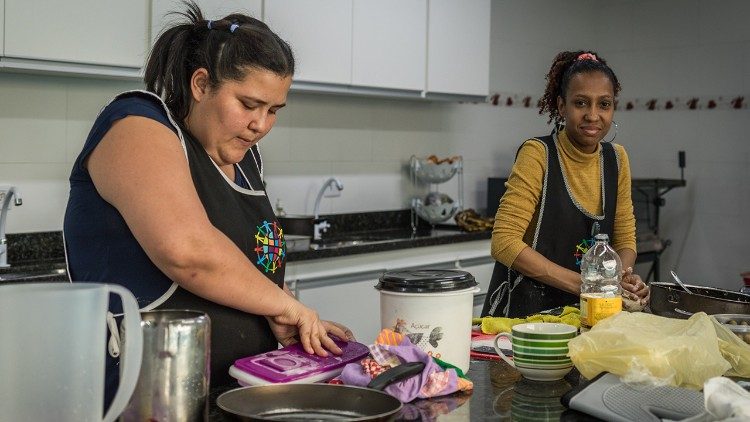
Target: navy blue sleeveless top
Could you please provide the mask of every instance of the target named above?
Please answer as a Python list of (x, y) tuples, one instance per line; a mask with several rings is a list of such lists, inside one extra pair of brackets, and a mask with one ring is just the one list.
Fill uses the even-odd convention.
[[(74, 165), (70, 177), (70, 193), (65, 215), (63, 228), (70, 278), (74, 281), (112, 283), (121, 284), (129, 288), (136, 298), (140, 308), (146, 307), (162, 296), (172, 286), (172, 281), (152, 263), (131, 232), (119, 211), (100, 196), (84, 164), (91, 153), (114, 123), (127, 116), (141, 116), (160, 122), (177, 134), (177, 130), (170, 121), (165, 110), (155, 98), (150, 98), (145, 94), (138, 94), (115, 100), (103, 109), (96, 120)], [(113, 303), (111, 309), (113, 313), (121, 313), (120, 303)]]
[[(84, 163), (114, 122), (128, 116), (142, 116), (162, 123), (178, 135), (183, 143), (194, 186), (212, 224), (229, 238), (266, 277), (279, 286), (283, 286), (286, 252), (283, 234), (264, 189), (262, 174), (262, 159), (255, 145), (236, 166), (236, 180), (230, 181), (213, 162), (197, 139), (171, 121), (166, 108), (159, 98), (149, 92), (136, 92), (123, 93), (102, 110), (95, 122), (71, 173), (70, 180), (71, 189), (63, 227), (69, 273), (71, 281), (114, 283), (127, 287), (135, 296), (141, 309), (193, 309), (207, 312), (212, 322), (211, 371), (211, 386), (226, 385), (232, 381), (227, 372), (233, 360), (275, 349), (277, 342), (265, 318), (249, 314), (208, 301), (180, 288), (153, 264), (133, 235), (117, 209), (105, 201), (98, 193)], [(108, 356), (105, 401), (109, 404), (117, 384), (116, 360)], [(110, 300), (110, 311), (117, 314), (122, 312), (119, 300)]]
[[(103, 109), (97, 118), (70, 175), (70, 193), (63, 228), (70, 279), (74, 281), (117, 283), (130, 289), (142, 309), (156, 307), (170, 296), (175, 287), (172, 281), (153, 264), (133, 235), (118, 210), (103, 199), (98, 193), (84, 163), (114, 122), (128, 116), (141, 116), (155, 120), (168, 127), (182, 139), (194, 184), (211, 222), (237, 245), (262, 273), (278, 285), (282, 285), (285, 266), (285, 244), (282, 233), (264, 190), (262, 175), (262, 160), (256, 146), (250, 149), (241, 162), (236, 165), (236, 177), (234, 181), (228, 180), (212, 161), (199, 142), (189, 133), (172, 122), (162, 101), (151, 93), (136, 91), (122, 94)], [(121, 309), (111, 308), (112, 313), (120, 313)]]

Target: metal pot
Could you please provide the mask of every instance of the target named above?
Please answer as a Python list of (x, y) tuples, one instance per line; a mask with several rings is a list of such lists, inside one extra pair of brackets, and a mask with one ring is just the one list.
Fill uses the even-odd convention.
[(424, 368), (424, 362), (410, 362), (387, 370), (372, 380), (367, 388), (351, 386), (327, 384), (287, 384), (263, 385), (239, 388), (221, 394), (217, 399), (217, 405), (225, 416), (237, 421), (306, 420), (388, 421), (394, 420), (403, 405), (398, 399), (380, 390), (395, 382), (420, 374)]
[(283, 216), (279, 216), (278, 219), (283, 229), (285, 234), (307, 236), (311, 237), (313, 234), (314, 217), (309, 215), (287, 215)]
[(750, 296), (738, 292), (709, 287), (686, 285), (694, 294), (687, 293), (678, 284), (663, 282), (654, 282), (649, 284), (651, 289), (650, 309), (654, 314), (667, 317), (680, 318), (684, 319), (697, 312), (704, 312), (710, 315), (717, 314), (750, 314)]

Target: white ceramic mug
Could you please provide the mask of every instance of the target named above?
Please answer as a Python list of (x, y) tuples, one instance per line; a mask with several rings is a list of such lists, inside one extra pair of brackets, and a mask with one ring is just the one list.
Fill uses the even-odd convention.
[[(504, 332), (497, 335), (494, 340), (494, 347), (499, 356), (510, 365), (514, 367), (526, 378), (539, 381), (549, 381), (561, 379), (570, 371), (573, 365), (568, 355), (568, 341), (577, 335), (577, 327), (568, 324), (536, 322), (513, 325), (510, 333)], [(511, 342), (513, 353), (513, 361), (505, 356), (497, 343), (502, 338), (508, 338)]]

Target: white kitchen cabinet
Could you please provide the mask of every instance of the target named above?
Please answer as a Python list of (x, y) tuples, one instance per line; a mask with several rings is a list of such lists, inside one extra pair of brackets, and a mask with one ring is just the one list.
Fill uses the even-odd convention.
[(326, 278), (325, 280), (310, 281), (297, 284), (297, 298), (307, 306), (316, 310), (322, 319), (334, 321), (346, 325), (362, 343), (370, 343), (374, 340), (381, 328), (380, 323), (379, 292), (374, 288), (382, 272), (374, 272), (370, 274), (365, 274)]
[(453, 0), (428, 0), (427, 75), (427, 93), (487, 96), (489, 91), (490, 14), (490, 0), (457, 1)]
[(143, 65), (148, 47), (148, 0), (71, 0), (67, 1), (51, 0), (5, 0), (4, 21), (4, 56), (19, 59), (122, 67), (139, 69)]
[(353, 0), (352, 85), (421, 91), (425, 88), (425, 72), (427, 48), (427, 0)]
[(4, 53), (4, 10), (5, 12), (4, 0), (0, 0), (0, 55), (1, 57)]
[(459, 261), (458, 269), (466, 271), (472, 274), (477, 282), (480, 289), (479, 293), (474, 296), (474, 306), (472, 315), (476, 317), (480, 316), (484, 303), (485, 297), (488, 293), (488, 290), (491, 277), (495, 264), (495, 259), (488, 255), (484, 257)]
[[(454, 244), (414, 248), (297, 262), (289, 262), (284, 279), (300, 301), (316, 310), (323, 319), (337, 321), (351, 328), (358, 340), (365, 343), (372, 343), (380, 330), (380, 293), (374, 288), (383, 272), (392, 270), (428, 268), (435, 269), (455, 269), (485, 271), (492, 259), (489, 254), (490, 240), (481, 240)], [(475, 296), (478, 302), (482, 301), (480, 292)]]
[[(242, 13), (248, 15), (257, 19), (262, 20), (262, 0), (195, 0), (195, 2), (200, 8), (203, 13), (204, 18), (212, 20), (220, 19), (231, 13)], [(170, 15), (170, 12), (177, 11), (184, 11), (185, 8), (182, 0), (152, 0), (151, 5), (151, 19), (150, 38), (152, 44), (167, 24), (177, 19), (183, 19), (180, 16)]]
[(264, 2), (264, 19), (273, 31), (290, 44), (296, 58), (296, 81), (347, 85), (351, 84), (352, 68), (352, 0), (270, 0)]

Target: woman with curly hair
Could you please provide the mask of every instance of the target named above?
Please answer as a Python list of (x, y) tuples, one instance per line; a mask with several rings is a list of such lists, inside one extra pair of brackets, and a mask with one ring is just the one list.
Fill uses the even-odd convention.
[(497, 260), (482, 315), (522, 317), (548, 309), (578, 303), (581, 284), (579, 268), (582, 252), (597, 233), (605, 233), (610, 236), (611, 244), (621, 257), (625, 272), (622, 279), (623, 295), (629, 304), (644, 305), (649, 299), (649, 289), (632, 270), (636, 256), (635, 228), (628, 157), (623, 147), (603, 140), (612, 127), (616, 98), (620, 90), (619, 80), (603, 58), (590, 51), (567, 51), (557, 54), (546, 77), (546, 90), (539, 102), (540, 114), (547, 114), (556, 127), (550, 135), (526, 140), (519, 149), (497, 212), (492, 237), (492, 255)]

